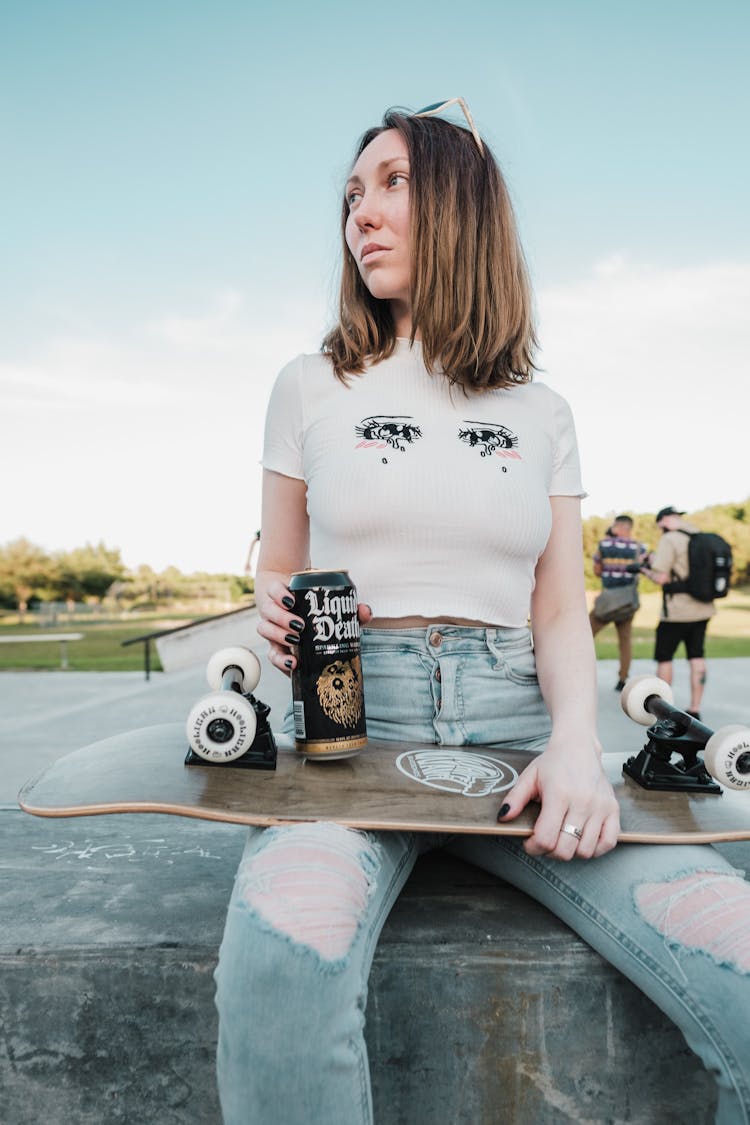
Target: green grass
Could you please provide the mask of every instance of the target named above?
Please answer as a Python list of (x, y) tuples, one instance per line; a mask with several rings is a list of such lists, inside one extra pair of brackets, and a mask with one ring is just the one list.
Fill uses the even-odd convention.
[[(175, 627), (195, 619), (187, 615), (170, 615), (167, 611), (124, 621), (86, 618), (67, 622), (54, 628), (42, 627), (32, 623), (19, 624), (17, 617), (7, 617), (0, 622), (0, 635), (22, 634), (26, 635), (82, 632), (83, 640), (68, 643), (68, 664), (71, 671), (141, 671), (144, 667), (144, 645), (136, 644), (122, 648), (123, 641), (151, 632)], [(750, 590), (733, 590), (727, 599), (718, 603), (718, 613), (709, 623), (706, 648), (707, 658), (750, 657)], [(0, 671), (21, 670), (55, 670), (60, 668), (60, 645), (48, 642), (0, 645)], [(662, 598), (656, 592), (642, 595), (642, 606), (635, 619), (633, 631), (633, 658), (653, 659), (654, 634)], [(607, 626), (596, 637), (596, 651), (598, 659), (617, 659), (615, 626)], [(161, 670), (158, 655), (152, 643), (151, 660), (153, 671)], [(595, 595), (593, 590), (588, 596), (591, 604)]]
[[(191, 619), (183, 617), (171, 619), (161, 616), (123, 623), (110, 621), (92, 622), (88, 620), (82, 623), (72, 622), (53, 628), (41, 628), (35, 624), (23, 625), (0, 623), (0, 634), (33, 636), (36, 632), (51, 635), (59, 633), (83, 633), (83, 639), (68, 643), (68, 669), (72, 671), (134, 671), (144, 669), (144, 644), (136, 644), (123, 648), (121, 642), (149, 633), (187, 623)], [(34, 643), (29, 642), (20, 644), (0, 644), (0, 671), (18, 670), (60, 670), (60, 644), (48, 642)], [(153, 642), (151, 648), (151, 666), (154, 671), (162, 670)]]
[[(727, 598), (716, 603), (717, 613), (709, 622), (706, 641), (706, 655), (708, 659), (715, 658), (750, 657), (750, 590), (733, 590)], [(661, 607), (661, 593), (649, 593), (641, 596), (641, 607), (635, 618), (632, 633), (634, 658), (653, 659), (654, 638)], [(615, 625), (611, 625), (600, 631), (595, 640), (597, 659), (617, 659), (618, 655)], [(678, 657), (684, 656), (684, 646), (678, 650)], [(590, 604), (594, 603), (595, 591), (590, 594)]]
[[(717, 658), (750, 657), (750, 639), (739, 637), (713, 636), (709, 630), (706, 640), (706, 659)], [(653, 660), (655, 630), (642, 628), (634, 626), (632, 636), (632, 654), (634, 659), (644, 659)], [(596, 655), (598, 659), (617, 659), (619, 655), (616, 640), (616, 633), (613, 627), (599, 633), (595, 640)], [(676, 655), (677, 660), (684, 655), (684, 647)]]

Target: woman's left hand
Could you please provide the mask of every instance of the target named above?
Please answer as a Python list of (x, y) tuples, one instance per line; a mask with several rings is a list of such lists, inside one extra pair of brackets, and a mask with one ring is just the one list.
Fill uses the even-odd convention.
[[(569, 740), (562, 742), (553, 736), (547, 747), (522, 773), (507, 799), (509, 810), (500, 820), (504, 823), (518, 815), (531, 800), (541, 802), (541, 809), (531, 836), (523, 843), (527, 853), (534, 856), (545, 855), (561, 860), (598, 857), (615, 848), (619, 830), (619, 807), (611, 785), (603, 769), (597, 745), (587, 738), (588, 745), (572, 746)], [(580, 831), (580, 839), (573, 830)]]

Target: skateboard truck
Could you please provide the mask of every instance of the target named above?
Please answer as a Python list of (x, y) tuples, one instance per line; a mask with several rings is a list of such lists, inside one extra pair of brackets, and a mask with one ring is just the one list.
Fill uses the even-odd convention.
[[(649, 740), (637, 756), (629, 758), (623, 765), (623, 772), (647, 789), (674, 791), (685, 791), (722, 794), (722, 789), (711, 777), (698, 753), (705, 745), (712, 732), (697, 721), (687, 716), (692, 721), (687, 726), (676, 719), (664, 716), (648, 729)], [(657, 696), (646, 701), (647, 709), (653, 698), (661, 703)], [(677, 762), (671, 760), (673, 754), (679, 755)]]
[[(630, 680), (621, 694), (622, 708), (631, 719), (648, 727), (648, 741), (638, 755), (630, 758), (623, 765), (623, 772), (646, 789), (698, 793), (719, 794), (723, 791), (717, 780), (729, 788), (750, 789), (750, 730), (740, 726), (728, 726), (715, 733), (697, 719), (673, 706), (671, 686), (656, 677), (646, 675)], [(699, 750), (705, 750), (704, 759), (699, 756)], [(673, 753), (678, 759), (672, 762)]]
[(235, 768), (276, 770), (277, 748), (268, 720), (271, 708), (252, 694), (260, 679), (260, 663), (256, 655), (247, 648), (236, 646), (217, 651), (207, 664), (207, 681), (214, 691), (199, 700), (190, 711), (186, 726), (189, 748), (185, 761), (186, 765), (230, 766)]

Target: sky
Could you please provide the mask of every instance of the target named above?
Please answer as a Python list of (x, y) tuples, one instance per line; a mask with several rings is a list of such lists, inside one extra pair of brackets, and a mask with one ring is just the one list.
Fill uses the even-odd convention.
[(748, 112), (750, 108), (750, 7), (745, 0), (545, 0), (381, 1), (376, 5), (196, 0), (0, 0), (0, 545), (22, 536), (52, 552), (101, 541), (120, 550), (126, 566), (241, 573), (259, 518), (264, 409), (277, 371), (294, 355), (316, 350), (334, 315), (339, 254), (338, 203), (357, 139), (391, 105), (413, 108), (461, 94), (508, 180), (533, 281), (541, 345), (539, 376), (572, 403), (587, 490), (583, 516), (652, 511), (669, 503), (689, 511), (750, 496), (747, 449), (750, 276)]

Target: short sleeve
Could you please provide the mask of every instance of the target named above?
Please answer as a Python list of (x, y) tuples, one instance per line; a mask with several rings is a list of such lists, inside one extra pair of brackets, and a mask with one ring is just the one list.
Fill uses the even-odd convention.
[(554, 447), (552, 471), (549, 489), (549, 496), (569, 496), (584, 498), (587, 494), (582, 485), (579, 455), (575, 427), (571, 410), (565, 399), (555, 393), (553, 418), (554, 428)]
[(656, 548), (651, 561), (651, 569), (660, 573), (670, 573), (672, 570), (676, 561), (676, 554), (673, 542), (668, 535), (663, 535)]
[(303, 435), (304, 431), (301, 381), (304, 357), (299, 356), (284, 367), (277, 377), (272, 390), (266, 414), (262, 464), (264, 468), (293, 478), (304, 479), (303, 464)]

